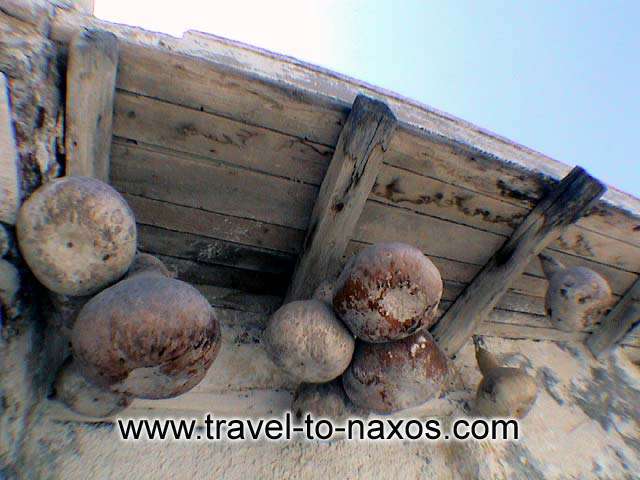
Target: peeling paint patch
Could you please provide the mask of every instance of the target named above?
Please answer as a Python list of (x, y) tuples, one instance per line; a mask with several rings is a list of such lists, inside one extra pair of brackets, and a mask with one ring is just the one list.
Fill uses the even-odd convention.
[(562, 396), (558, 390), (558, 387), (560, 383), (560, 380), (551, 369), (547, 367), (540, 368), (540, 380), (542, 384), (547, 392), (558, 404), (562, 406), (565, 402)]
[(624, 371), (612, 361), (609, 369), (598, 367), (591, 367), (591, 379), (586, 379), (582, 385), (572, 382), (571, 391), (576, 403), (588, 417), (598, 422), (604, 430), (608, 432), (615, 429), (627, 445), (640, 455), (640, 438), (627, 433), (630, 429), (626, 428), (623, 430), (618, 427), (621, 423), (628, 423), (635, 424), (635, 432), (640, 432), (640, 390), (636, 389), (629, 383)]
[(512, 470), (511, 474), (508, 478), (516, 480), (546, 480), (543, 466), (531, 453), (525, 446), (519, 443), (512, 443), (505, 449), (504, 458)]

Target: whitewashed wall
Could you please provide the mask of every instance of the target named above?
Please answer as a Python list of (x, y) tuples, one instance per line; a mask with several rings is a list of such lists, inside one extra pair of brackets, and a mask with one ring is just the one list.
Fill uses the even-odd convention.
[[(559, 345), (552, 342), (487, 338), (488, 346), (507, 364), (524, 366), (540, 382), (540, 394), (534, 408), (521, 424), (522, 439), (518, 442), (419, 443), (389, 444), (338, 441), (333, 443), (302, 442), (253, 444), (177, 443), (148, 442), (138, 444), (122, 443), (112, 425), (100, 424), (60, 423), (46, 418), (30, 432), (27, 455), (34, 463), (35, 473), (44, 478), (82, 479), (95, 478), (151, 479), (156, 478), (199, 479), (222, 478), (227, 480), (300, 478), (307, 479), (347, 478), (558, 479), (570, 478), (635, 479), (640, 471), (640, 368), (619, 351), (606, 361), (596, 362), (581, 344)], [(458, 401), (438, 402), (443, 411), (453, 408), (453, 416), (466, 414), (480, 376), (469, 343), (455, 361), (465, 388), (455, 394)]]

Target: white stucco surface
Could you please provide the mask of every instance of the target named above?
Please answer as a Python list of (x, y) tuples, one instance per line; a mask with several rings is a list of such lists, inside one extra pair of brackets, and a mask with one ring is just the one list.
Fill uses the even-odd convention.
[[(521, 440), (517, 442), (445, 442), (365, 443), (341, 441), (332, 442), (230, 443), (148, 442), (135, 444), (122, 442), (113, 426), (103, 424), (61, 423), (44, 417), (38, 428), (31, 432), (28, 453), (51, 478), (79, 479), (94, 478), (124, 478), (129, 479), (174, 478), (197, 479), (213, 478), (236, 479), (256, 478), (267, 479), (297, 478), (310, 479), (345, 478), (502, 478), (506, 479), (555, 478), (599, 478), (606, 479), (637, 478), (640, 467), (640, 369), (620, 351), (604, 362), (595, 362), (583, 345), (560, 345), (550, 342), (521, 341), (487, 338), (487, 345), (507, 364), (524, 366), (539, 382), (540, 394), (532, 410), (521, 423)], [(480, 378), (471, 347), (468, 343), (456, 360), (462, 383), (447, 399), (434, 402), (434, 412), (454, 413), (443, 421), (468, 413), (473, 404), (473, 393)]]

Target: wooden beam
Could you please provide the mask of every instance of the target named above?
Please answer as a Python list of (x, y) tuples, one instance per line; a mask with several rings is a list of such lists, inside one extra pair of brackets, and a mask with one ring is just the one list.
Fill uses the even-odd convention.
[(73, 40), (69, 47), (67, 74), (66, 120), (65, 136), (66, 156), (66, 174), (95, 177), (105, 182), (109, 182), (109, 160), (112, 132), (113, 107), (118, 59), (118, 42), (116, 36), (110, 32), (89, 29), (81, 31)]
[(612, 351), (617, 343), (630, 331), (634, 324), (640, 321), (640, 277), (632, 286), (603, 320), (599, 328), (594, 333), (589, 336), (586, 342), (587, 346), (596, 358), (600, 357)]
[(576, 221), (589, 207), (593, 205), (607, 189), (603, 184), (589, 175), (581, 167), (575, 167), (559, 184), (554, 190), (547, 194), (515, 231), (511, 237), (493, 256), (436, 325), (433, 330), (434, 337), (440, 345), (450, 356), (454, 356), (488, 315), (514, 280), (521, 274), (532, 259), (561, 234), (565, 227)]
[(0, 221), (10, 224), (15, 224), (16, 216), (20, 200), (20, 184), (18, 174), (18, 155), (16, 147), (15, 139), (10, 110), (10, 102), (8, 86), (8, 81), (5, 75), (0, 72)]
[(397, 126), (397, 121), (393, 113), (385, 103), (358, 94), (340, 135), (330, 164), (321, 186), (310, 220), (304, 244), (285, 301), (290, 301), (310, 297), (317, 285), (326, 278), (336, 275), (343, 255), (372, 188), (382, 162), (382, 157)]

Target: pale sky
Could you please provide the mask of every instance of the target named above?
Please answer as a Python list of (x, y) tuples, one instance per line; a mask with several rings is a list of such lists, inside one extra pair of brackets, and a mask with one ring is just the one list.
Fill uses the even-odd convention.
[(636, 146), (640, 137), (640, 1), (492, 1), (344, 0), (304, 1), (192, 0), (170, 1), (150, 0), (96, 0), (95, 14), (101, 18), (179, 36), (187, 29), (201, 30), (302, 59), (404, 95), (464, 119), (571, 165), (579, 164), (606, 182), (640, 198), (640, 162)]

